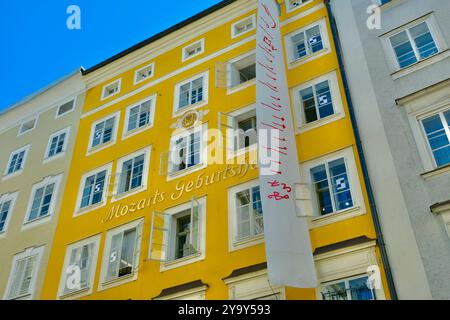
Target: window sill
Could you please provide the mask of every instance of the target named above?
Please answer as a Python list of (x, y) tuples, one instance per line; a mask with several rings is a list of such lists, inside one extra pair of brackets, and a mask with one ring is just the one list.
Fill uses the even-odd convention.
[(393, 0), (389, 2), (381, 5), (379, 7), (381, 11), (387, 10), (402, 3), (406, 1), (404, 0)]
[(264, 243), (264, 233), (263, 233), (252, 237), (251, 237), (231, 243), (229, 252), (231, 252), (243, 249), (249, 247)]
[(122, 136), (122, 141), (123, 141), (134, 136), (146, 131), (153, 127), (153, 123), (150, 123), (142, 127), (133, 129), (134, 130), (128, 131)]
[(207, 167), (207, 164), (205, 163), (200, 163), (198, 164), (193, 166), (176, 172), (170, 173), (167, 174), (167, 181), (171, 181), (179, 178), (205, 168)]
[(102, 291), (117, 286), (122, 285), (129, 282), (138, 280), (137, 279), (137, 272), (135, 271), (125, 276), (104, 281), (99, 285), (99, 287), (98, 291)]
[(354, 206), (354, 207), (341, 211), (322, 216), (318, 217), (312, 217), (310, 220), (310, 229), (313, 229), (331, 224), (352, 218), (367, 213), (359, 206)]
[(86, 154), (86, 156), (89, 156), (98, 152), (111, 146), (115, 144), (116, 142), (117, 141), (113, 140), (106, 143), (92, 147), (89, 148)]
[(245, 82), (238, 85), (232, 86), (234, 87), (227, 88), (227, 95), (229, 95), (233, 94), (237, 92), (245, 89), (256, 84), (256, 79), (252, 79), (250, 80)]
[(299, 127), (297, 129), (295, 133), (296, 134), (300, 134), (311, 130), (325, 125), (338, 120), (344, 118), (344, 114), (339, 112), (340, 113), (335, 113), (331, 115), (324, 118), (322, 118), (313, 122), (307, 123), (308, 124), (303, 124)]
[(119, 194), (115, 194), (115, 195), (111, 197), (111, 203), (121, 200), (128, 197), (136, 194), (147, 190), (147, 185), (142, 185), (144, 186), (137, 187), (126, 192), (121, 193)]
[(173, 118), (179, 117), (185, 114), (186, 112), (194, 110), (199, 108), (207, 104), (208, 102), (207, 100), (203, 100), (198, 102), (197, 103), (186, 106), (180, 109), (175, 109), (177, 110), (173, 112)]
[(294, 60), (291, 60), (288, 65), (288, 69), (292, 69), (299, 66), (304, 64), (310, 61), (318, 58), (330, 52), (331, 51), (327, 48), (325, 48), (321, 50), (307, 56), (302, 57)]
[(46, 157), (43, 161), (43, 164), (47, 164), (53, 161), (63, 158), (65, 154), (65, 150), (57, 154), (50, 157)]
[(21, 169), (19, 170), (14, 172), (10, 174), (7, 174), (2, 177), (2, 181), (5, 181), (13, 178), (19, 175), (23, 172), (23, 169)]
[(106, 200), (102, 201), (93, 205), (88, 206), (83, 208), (80, 208), (75, 211), (73, 216), (76, 217), (81, 216), (106, 205)]
[(408, 75), (412, 73), (434, 64), (443, 60), (449, 57), (450, 57), (450, 50), (448, 49), (443, 51), (442, 51), (435, 54), (425, 59), (419, 61), (409, 66), (402, 69), (398, 70), (391, 74), (392, 79), (395, 80)]
[(50, 221), (52, 217), (52, 213), (47, 214), (47, 215), (31, 221), (24, 222), (22, 226), (21, 231), (22, 231), (37, 227)]
[(177, 268), (196, 262), (204, 259), (204, 255), (201, 252), (194, 254), (175, 260), (161, 263), (160, 271), (162, 272)]
[(32, 295), (30, 294), (24, 294), (26, 295), (17, 296), (17, 297), (9, 298), (7, 299), (12, 301), (15, 300), (31, 300)]
[(59, 299), (64, 300), (64, 299), (73, 298), (75, 297), (78, 298), (80, 297), (80, 295), (84, 296), (88, 294), (89, 294), (90, 288), (88, 287), (86, 288), (85, 288), (75, 291), (59, 296)]
[(421, 174), (422, 178), (427, 181), (431, 179), (446, 173), (450, 172), (450, 164), (448, 164), (434, 169), (430, 171), (425, 172)]

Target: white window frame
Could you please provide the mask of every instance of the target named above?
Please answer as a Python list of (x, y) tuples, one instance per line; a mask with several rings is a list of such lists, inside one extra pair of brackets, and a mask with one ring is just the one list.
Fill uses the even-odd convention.
[[(205, 168), (208, 164), (207, 153), (207, 136), (208, 132), (207, 128), (207, 124), (200, 124), (202, 125), (197, 125), (190, 129), (186, 130), (185, 129), (178, 131), (177, 129), (170, 138), (170, 149), (168, 152), (168, 160), (167, 164), (160, 163), (163, 165), (167, 165), (167, 181), (170, 181), (192, 173)], [(199, 163), (195, 165), (190, 167), (186, 167), (185, 169), (177, 171), (171, 171), (171, 152), (176, 141), (181, 138), (188, 136), (196, 132), (200, 132), (200, 158)]]
[[(22, 230), (26, 230), (50, 222), (55, 212), (56, 203), (60, 201), (59, 196), (61, 182), (62, 178), (62, 174), (55, 176), (49, 176), (45, 178), (39, 182), (33, 185), (31, 190), (26, 213), (23, 221)], [(54, 187), (48, 213), (46, 216), (37, 218), (29, 222), (29, 217), (32, 206), (37, 189), (44, 187), (54, 182)]]
[[(352, 218), (366, 213), (366, 209), (358, 172), (354, 154), (352, 147), (349, 147), (300, 164), (301, 176), (301, 183), (310, 186), (311, 194), (311, 199), (315, 198), (315, 192), (312, 183), (312, 178), (309, 170), (325, 163), (344, 158), (346, 166), (348, 179), (350, 186), (350, 191), (352, 196), (353, 206), (351, 207), (322, 216), (314, 214), (312, 218), (311, 217), (310, 229), (316, 228)], [(313, 213), (317, 213), (317, 209), (314, 204), (314, 200), (313, 201)]]
[[(110, 202), (114, 202), (130, 196), (147, 190), (148, 186), (149, 167), (150, 167), (151, 152), (152, 146), (148, 146), (144, 148), (136, 151), (121, 158), (117, 161), (116, 172), (115, 176), (114, 183), (113, 195)], [(144, 165), (142, 175), (142, 185), (140, 186), (122, 193), (118, 194), (120, 179), (122, 172), (123, 163), (127, 161), (135, 158), (144, 154)]]
[[(204, 53), (205, 49), (205, 39), (203, 38), (201, 39), (196, 41), (191, 43), (192, 44), (187, 45), (182, 48), (182, 62), (185, 62)], [(199, 45), (200, 45), (200, 51), (190, 56), (187, 55), (187, 50), (192, 47), (196, 46)]]
[[(95, 277), (100, 244), (101, 236), (100, 234), (93, 236), (88, 238), (71, 244), (67, 246), (65, 256), (64, 262), (60, 278), (58, 293), (58, 299), (78, 299), (85, 296), (89, 295), (93, 292), (94, 282)], [(68, 293), (64, 293), (66, 277), (65, 276), (66, 271), (69, 265), (71, 254), (73, 250), (87, 245), (94, 243), (94, 248), (92, 252), (91, 268), (89, 276), (89, 282), (88, 287), (75, 291)]]
[[(328, 32), (327, 24), (326, 20), (323, 18), (308, 25), (298, 29), (284, 36), (284, 41), (286, 50), (287, 58), (287, 64), (288, 70), (299, 66), (316, 59), (322, 56), (331, 52), (331, 47)], [(300, 58), (296, 59), (293, 54), (294, 47), (291, 38), (296, 35), (302, 32), (306, 32), (308, 30), (318, 25), (320, 30), (323, 45), (323, 49), (319, 51)]]
[[(236, 140), (234, 135), (230, 135), (227, 131), (226, 141), (227, 147), (227, 158), (239, 157), (247, 153), (252, 153), (257, 151), (257, 142), (252, 144), (248, 147), (239, 149), (235, 144)], [(250, 113), (254, 113), (256, 117), (256, 106), (257, 105), (253, 104), (246, 107), (237, 110), (232, 112), (227, 115), (227, 122), (228, 128), (234, 130), (238, 130), (238, 118)], [(255, 154), (255, 158), (250, 157), (250, 159), (256, 159), (257, 157)], [(240, 137), (236, 137), (237, 141)]]
[[(294, 112), (296, 128), (296, 135), (327, 124), (345, 117), (345, 115), (339, 83), (336, 71), (331, 72), (301, 84), (291, 89), (291, 99)], [(328, 81), (333, 103), (334, 114), (309, 123), (306, 123), (304, 119), (304, 111), (300, 96), (300, 91), (318, 84), (325, 81)]]
[(233, 68), (233, 64), (234, 64), (253, 55), (254, 57), (255, 55), (255, 66), (256, 64), (256, 52), (257, 51), (253, 50), (251, 51), (239, 56), (232, 59), (227, 63), (227, 94), (229, 95), (247, 88), (256, 84), (256, 78), (247, 81), (236, 85), (232, 85), (233, 79), (232, 80), (234, 72)]
[[(435, 58), (445, 51), (448, 47), (441, 32), (438, 24), (433, 14), (430, 14), (410, 22), (407, 24), (397, 28), (381, 36), (381, 40), (383, 45), (384, 50), (388, 58), (389, 67), (392, 73), (394, 79), (418, 70), (439, 60)], [(422, 23), (426, 22), (433, 39), (438, 50), (436, 54), (416, 62), (404, 68), (400, 68), (394, 49), (390, 41), (390, 38), (398, 34)], [(414, 42), (411, 42), (416, 55), (416, 50)], [(408, 36), (409, 39), (409, 32), (407, 32)]]
[[(167, 209), (164, 211), (165, 219), (169, 219), (170, 231), (164, 235), (164, 244), (165, 244), (162, 255), (164, 256), (168, 256), (168, 251), (172, 251), (173, 237), (176, 233), (171, 229), (176, 225), (173, 217), (184, 211), (189, 210), (192, 206), (192, 201), (195, 201), (199, 206), (199, 217), (200, 221), (199, 232), (199, 240), (200, 252), (179, 259), (168, 261), (160, 261), (160, 271), (162, 272), (191, 264), (205, 259), (206, 243), (206, 216), (207, 206), (206, 197), (198, 198)], [(151, 256), (151, 252), (149, 252), (149, 256)]]
[[(56, 109), (55, 118), (56, 119), (60, 118), (70, 113), (75, 110), (76, 105), (77, 101), (77, 97), (74, 97), (67, 100), (62, 103), (60, 103)], [(69, 110), (61, 114), (59, 114), (59, 111), (62, 106), (67, 103), (70, 103), (68, 102), (72, 102), (72, 108)]]
[[(112, 166), (112, 162), (103, 166), (90, 171), (82, 175), (79, 186), (77, 197), (76, 208), (73, 215), (75, 217), (89, 212), (104, 206), (107, 204), (107, 197), (109, 193), (111, 178)], [(85, 184), (88, 177), (95, 175), (106, 170), (105, 185), (103, 189), (102, 201), (96, 204), (81, 208), (81, 203)]]
[[(153, 127), (154, 126), (154, 122), (156, 103), (157, 94), (153, 94), (153, 95), (147, 98), (143, 99), (138, 102), (131, 105), (126, 108), (125, 121), (123, 126), (122, 139), (122, 140), (140, 133)], [(139, 106), (147, 101), (151, 101), (150, 112), (150, 122), (142, 127), (138, 127), (129, 131), (128, 130), (128, 125), (130, 114), (131, 109), (132, 109)]]
[[(253, 14), (251, 15), (246, 17), (232, 24), (231, 25), (231, 39), (233, 39), (239, 37), (252, 31), (256, 29), (256, 18), (255, 14)], [(236, 30), (236, 26), (242, 23), (248, 21), (246, 20), (251, 20), (252, 24), (252, 27), (239, 33)]]
[(304, 0), (306, 1), (297, 6), (292, 6), (292, 4), (288, 1), (290, 0), (286, 0), (285, 2), (286, 6), (286, 13), (290, 13), (312, 2), (309, 0)]
[(270, 296), (276, 295), (279, 296), (280, 300), (285, 300), (286, 296), (285, 287), (269, 283), (267, 270), (262, 270), (242, 275), (237, 277), (224, 280), (225, 283), (228, 287), (229, 300), (255, 300)]
[[(134, 72), (134, 78), (133, 85), (136, 85), (141, 83), (149, 79), (154, 77), (154, 71), (155, 63), (153, 62), (151, 63), (146, 65), (138, 69)], [(139, 80), (138, 79), (138, 74), (142, 71), (149, 68), (150, 68), (151, 72), (151, 75)]]
[[(88, 148), (86, 155), (87, 156), (109, 147), (115, 144), (117, 140), (117, 136), (120, 116), (121, 112), (119, 110), (118, 112), (111, 114), (96, 121), (92, 123), (89, 137)], [(109, 142), (103, 143), (96, 146), (93, 146), (93, 140), (95, 132), (95, 129), (96, 125), (109, 119), (114, 117), (114, 126), (111, 139)]]
[[(5, 180), (16, 176), (21, 174), (24, 170), (28, 156), (31, 146), (30, 144), (15, 150), (10, 153), (10, 156), (6, 166), (2, 180)], [(23, 151), (25, 152), (23, 158), (20, 169), (9, 174), (8, 173), (9, 168), (14, 155), (22, 152)]]
[[(17, 136), (19, 137), (28, 133), (36, 128), (39, 119), (39, 115), (36, 116), (31, 118), (30, 118), (27, 120), (22, 122), (20, 126), (19, 125), (19, 130)], [(27, 131), (22, 131), (23, 126), (32, 121), (34, 121), (33, 126), (33, 127), (26, 130)]]
[[(122, 78), (120, 78), (118, 79), (113, 81), (103, 86), (102, 89), (101, 101), (108, 99), (119, 94), (121, 91)], [(113, 93), (114, 94), (107, 95), (106, 89), (111, 86), (117, 84), (118, 88), (117, 92)]]
[[(141, 259), (142, 255), (142, 234), (143, 230), (144, 218), (141, 218), (107, 231), (104, 245), (103, 250), (102, 263), (98, 287), (98, 291), (101, 291), (124, 284), (132, 281), (136, 281), (138, 277), (139, 269), (141, 267), (142, 263)], [(136, 258), (137, 258), (138, 264), (133, 266), (134, 269), (132, 273), (121, 278), (106, 280), (108, 269), (108, 264), (113, 236), (136, 227), (136, 233), (137, 237), (141, 237), (141, 240), (137, 240), (139, 248), (135, 248), (139, 253)]]
[[(174, 104), (173, 113), (173, 117), (183, 114), (190, 110), (196, 109), (207, 104), (208, 102), (208, 98), (209, 76), (209, 72), (207, 71), (195, 75), (176, 84), (175, 87)], [(188, 105), (180, 109), (179, 107), (180, 97), (180, 88), (184, 85), (193, 81), (203, 76), (203, 100), (193, 104)]]
[[(378, 259), (376, 253), (376, 240), (332, 251), (314, 256), (314, 260), (316, 267), (317, 277), (319, 284), (316, 290), (316, 296), (317, 300), (322, 300), (321, 292), (324, 291), (325, 286), (331, 283), (354, 277), (358, 278), (368, 274), (368, 268), (372, 266), (378, 266)], [(386, 300), (384, 289), (374, 289), (377, 300)]]
[(259, 186), (259, 180), (255, 179), (232, 187), (228, 189), (228, 251), (231, 252), (252, 246), (258, 245), (264, 243), (264, 233), (245, 239), (237, 241), (236, 239), (237, 233), (237, 217), (236, 198), (236, 194), (242, 191), (253, 188)]
[(4, 238), (6, 235), (8, 231), (8, 227), (15, 205), (18, 195), (19, 192), (13, 192), (15, 193), (10, 193), (4, 194), (0, 196), (0, 209), (5, 202), (11, 201), (8, 213), (4, 223), (3, 230), (0, 230), (0, 238)]
[[(7, 285), (5, 290), (3, 300), (32, 300), (35, 296), (35, 288), (36, 282), (40, 267), (41, 261), (44, 251), (44, 245), (39, 247), (33, 247), (29, 248), (22, 252), (17, 254), (14, 256), (11, 264), (10, 273)], [(25, 295), (14, 297), (9, 297), (9, 293), (13, 280), (16, 269), (16, 265), (17, 261), (27, 258), (31, 258), (33, 256), (37, 256), (36, 260), (36, 264), (32, 272), (32, 275), (28, 293)]]
[[(46, 163), (52, 160), (58, 159), (64, 156), (66, 152), (68, 143), (70, 136), (70, 131), (71, 127), (67, 127), (54, 133), (49, 136), (47, 145), (44, 157), (44, 159), (43, 163)], [(62, 151), (59, 153), (52, 156), (49, 156), (50, 149), (51, 147), (52, 139), (63, 134), (65, 133), (65, 136), (63, 144)]]

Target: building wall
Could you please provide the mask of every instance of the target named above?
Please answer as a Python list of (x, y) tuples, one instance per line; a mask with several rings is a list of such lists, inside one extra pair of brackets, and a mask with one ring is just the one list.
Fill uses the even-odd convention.
[[(373, 5), (375, 1), (367, 0), (362, 1), (347, 0), (331, 2), (337, 24), (353, 102), (377, 202), (379, 208), (383, 232), (386, 239), (388, 253), (392, 266), (396, 285), (400, 299), (418, 298), (449, 299), (450, 285), (448, 274), (450, 270), (450, 242), (443, 222), (439, 216), (431, 213), (430, 206), (438, 202), (446, 202), (449, 197), (450, 183), (448, 167), (438, 170), (428, 168), (422, 160), (424, 156), (418, 146), (421, 138), (415, 137), (412, 125), (418, 121), (410, 113), (407, 104), (402, 102), (403, 98), (416, 93), (418, 99), (424, 100), (423, 107), (436, 103), (434, 95), (424, 90), (433, 91), (432, 87), (448, 79), (450, 72), (450, 60), (448, 56), (448, 46), (450, 39), (449, 2), (437, 0), (429, 1), (394, 1), (381, 7), (381, 29), (369, 30), (365, 24), (369, 16), (366, 12), (369, 5)], [(383, 47), (383, 36), (393, 30), (430, 13), (434, 16), (438, 28), (442, 34), (443, 50), (436, 57), (407, 68), (407, 72), (395, 72), (390, 68), (391, 62), (387, 49)], [(440, 91), (448, 93), (448, 84)], [(441, 102), (448, 98), (442, 93)]]
[[(219, 113), (229, 113), (255, 103), (255, 82), (238, 91), (228, 94), (226, 88), (215, 83), (220, 77), (216, 72), (223, 63), (255, 49), (255, 30), (234, 39), (230, 37), (231, 24), (256, 12), (256, 1), (241, 0), (233, 3), (99, 69), (85, 75), (88, 88), (74, 152), (78, 156), (73, 158), (63, 201), (67, 209), (61, 213), (52, 250), (42, 297), (46, 299), (60, 298), (59, 292), (67, 246), (92, 236), (99, 236), (98, 260), (94, 267), (94, 280), (89, 290), (65, 298), (102, 299), (150, 299), (156, 297), (166, 288), (192, 282), (199, 279), (208, 285), (204, 298), (209, 299), (225, 299), (234, 297), (223, 279), (238, 269), (262, 263), (266, 260), (262, 238), (239, 250), (230, 250), (229, 243), (229, 211), (228, 193), (231, 188), (258, 178), (257, 170), (252, 167), (235, 167), (238, 172), (225, 174), (226, 166), (221, 164), (210, 164), (206, 167), (172, 179), (161, 173), (160, 154), (169, 151), (169, 140), (174, 130), (172, 126), (182, 117), (173, 115), (174, 88), (177, 83), (203, 72), (209, 72), (209, 95), (207, 104), (197, 109), (202, 111), (201, 122), (209, 128), (218, 128)], [(380, 267), (383, 284), (380, 298), (389, 298), (369, 206), (346, 101), (341, 99), (343, 117), (334, 117), (317, 125), (299, 131), (297, 135), (298, 153), (300, 168), (310, 162), (334, 153), (346, 151), (355, 162), (355, 181), (361, 186), (358, 206), (348, 211), (311, 221), (311, 237), (313, 250), (357, 238), (366, 238), (372, 241), (316, 256), (318, 263), (321, 277), (329, 281), (344, 276), (366, 274), (367, 265), (375, 264)], [(190, 202), (193, 198), (206, 198), (206, 242), (204, 254), (199, 260), (176, 268), (161, 270), (161, 262), (148, 260), (152, 212), (166, 212), (175, 206)], [(151, 147), (147, 189), (112, 202), (111, 197), (107, 197), (104, 205), (75, 216), (81, 178), (86, 172), (110, 163), (114, 174), (117, 170), (118, 159), (147, 147)], [(341, 97), (345, 97), (340, 75), (324, 1), (314, 0), (286, 15), (283, 5), (282, 36), (323, 18), (330, 45), (329, 49), (302, 63), (298, 63), (288, 69), (288, 84), (292, 88), (336, 70), (337, 87)], [(105, 290), (101, 276), (102, 261), (106, 261), (105, 241), (108, 231), (139, 219), (144, 218), (138, 273), (126, 281)], [(126, 108), (153, 95), (157, 96), (153, 127), (125, 139), (122, 137)], [(116, 113), (120, 114), (116, 141), (103, 149), (87, 155), (92, 125), (98, 120)], [(185, 62), (181, 58), (182, 47), (203, 38), (205, 42), (205, 52)], [(282, 295), (288, 299), (314, 299), (320, 297), (320, 290), (286, 288)], [(152, 78), (137, 85), (133, 84), (134, 71), (152, 62), (156, 63)], [(121, 90), (116, 96), (101, 101), (102, 87), (121, 78)], [(350, 269), (342, 269), (342, 263), (334, 264), (337, 255), (344, 258)], [(107, 188), (111, 193), (117, 178), (113, 174)], [(205, 178), (214, 176), (215, 182), (206, 185)], [(193, 187), (200, 178), (204, 183), (200, 188)], [(258, 286), (261, 274), (257, 273), (254, 286)], [(141, 200), (148, 204), (139, 209)], [(119, 212), (113, 214), (120, 203)], [(303, 179), (308, 183), (303, 171)]]
[[(0, 296), (5, 299), (8, 281), (11, 273), (13, 257), (17, 254), (24, 252), (27, 248), (44, 246), (42, 257), (38, 266), (37, 277), (32, 279), (34, 289), (27, 298), (39, 299), (44, 278), (48, 265), (48, 261), (60, 210), (63, 210), (62, 197), (64, 192), (67, 172), (69, 168), (78, 127), (78, 122), (84, 100), (83, 85), (80, 72), (77, 72), (44, 91), (17, 105), (6, 111), (0, 117), (0, 144), (1, 148), (0, 157), (0, 167), (2, 177), (0, 181), (0, 196), (10, 193), (19, 192), (13, 209), (9, 214), (9, 222), (5, 232), (0, 235), (0, 254), (1, 258), (0, 269)], [(32, 192), (32, 186), (47, 177), (61, 175), (60, 187), (56, 194), (54, 211), (50, 219), (44, 223), (42, 219), (30, 224), (23, 223), (29, 212), (28, 208)], [(70, 132), (66, 149), (64, 156), (45, 162), (44, 160), (50, 135), (70, 126)], [(30, 145), (24, 168), (20, 174), (9, 177), (4, 175), (11, 152), (26, 145)], [(59, 105), (71, 98), (76, 98), (74, 110), (55, 119)], [(34, 129), (22, 135), (18, 136), (20, 124), (38, 115), (37, 123)]]

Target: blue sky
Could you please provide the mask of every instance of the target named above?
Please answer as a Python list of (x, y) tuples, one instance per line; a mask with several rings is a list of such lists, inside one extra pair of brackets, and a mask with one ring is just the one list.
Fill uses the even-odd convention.
[[(19, 0), (0, 0), (0, 111), (21, 99), (82, 66), (88, 68), (137, 43), (221, 1), (219, 0), (159, 1), (151, 0)], [(67, 30), (66, 21), (69, 16), (66, 12), (68, 5), (78, 5), (81, 10), (81, 30)]]

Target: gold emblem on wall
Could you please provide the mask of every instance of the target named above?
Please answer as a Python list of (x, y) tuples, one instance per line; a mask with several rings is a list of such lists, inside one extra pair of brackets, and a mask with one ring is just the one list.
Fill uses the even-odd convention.
[(198, 112), (194, 111), (190, 111), (192, 112), (188, 112), (182, 117), (181, 122), (181, 126), (186, 129), (188, 129), (192, 127), (195, 123), (198, 120), (199, 116)]

